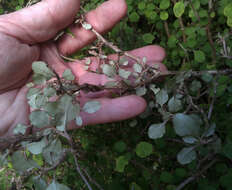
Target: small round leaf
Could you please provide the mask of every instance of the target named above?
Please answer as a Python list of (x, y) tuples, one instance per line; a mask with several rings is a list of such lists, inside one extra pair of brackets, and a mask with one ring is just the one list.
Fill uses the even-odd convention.
[(82, 111), (84, 111), (91, 114), (91, 113), (95, 113), (97, 111), (101, 108), (101, 105), (99, 101), (89, 101), (85, 103), (82, 109), (84, 110)]
[(144, 158), (152, 154), (153, 149), (151, 144), (146, 142), (139, 142), (141, 143), (137, 144), (136, 148), (136, 152), (137, 156), (142, 157), (140, 158)]
[(40, 128), (48, 126), (50, 122), (49, 115), (44, 111), (35, 111), (31, 112), (31, 113), (29, 117), (31, 124), (35, 126), (36, 127)]
[(174, 9), (173, 7), (174, 14), (177, 18), (181, 17), (185, 10), (185, 6), (183, 2), (181, 1), (179, 2), (178, 2), (174, 5)]
[(165, 125), (164, 123), (160, 123), (158, 124), (153, 124), (149, 127), (148, 134), (149, 138), (154, 139), (160, 138), (163, 137), (163, 136), (165, 133), (166, 132)]

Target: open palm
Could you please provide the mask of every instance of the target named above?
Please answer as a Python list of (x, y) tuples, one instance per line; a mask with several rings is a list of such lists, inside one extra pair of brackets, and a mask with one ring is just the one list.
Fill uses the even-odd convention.
[[(76, 79), (79, 84), (88, 83), (97, 85), (102, 84), (108, 79), (103, 75), (99, 75), (85, 71), (81, 60), (74, 63), (66, 63), (60, 58), (60, 54), (64, 55), (68, 55), (82, 48), (91, 42), (96, 38), (92, 32), (78, 26), (71, 26), (71, 30), (75, 38), (65, 34), (58, 42), (54, 43), (51, 39), (55, 37), (60, 30), (70, 25), (73, 21), (79, 8), (79, 0), (45, 0), (35, 5), (13, 13), (0, 16), (0, 111), (0, 136), (7, 136), (12, 135), (12, 130), (18, 123), (25, 124), (29, 124), (29, 116), (30, 110), (27, 102), (26, 95), (28, 88), (25, 86), (31, 76), (31, 65), (33, 61), (40, 60), (44, 61), (50, 65), (58, 74), (62, 74), (66, 68), (70, 68), (75, 75)], [(146, 106), (145, 100), (140, 97), (133, 95), (112, 99), (106, 94), (103, 93), (96, 96), (88, 96), (81, 98), (81, 104), (90, 98), (97, 98), (101, 105), (101, 109), (94, 114), (82, 113), (83, 125), (102, 123), (126, 119), (134, 116), (142, 112)], [(111, 0), (104, 3), (96, 9), (86, 14), (86, 20), (100, 33), (104, 33), (113, 27), (126, 13), (127, 7), (124, 0)], [(157, 46), (149, 46), (131, 51), (130, 53), (140, 57), (146, 56), (149, 62), (160, 65), (161, 70), (166, 69), (161, 63), (165, 55), (163, 49)], [(97, 69), (97, 62), (95, 58), (91, 58), (92, 62), (90, 67), (91, 71)], [(73, 121), (67, 126), (71, 129), (76, 127)], [(113, 58), (115, 55), (109, 55)]]

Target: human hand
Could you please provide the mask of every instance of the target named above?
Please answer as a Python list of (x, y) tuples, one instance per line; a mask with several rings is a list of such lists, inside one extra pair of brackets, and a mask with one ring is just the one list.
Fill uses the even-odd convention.
[[(57, 43), (50, 40), (55, 37), (58, 32), (72, 23), (79, 8), (79, 0), (45, 0), (35, 5), (13, 13), (0, 16), (0, 53), (1, 57), (0, 66), (0, 137), (11, 136), (14, 128), (18, 123), (29, 125), (29, 115), (30, 111), (26, 97), (27, 89), (26, 84), (29, 80), (31, 76), (31, 66), (33, 61), (40, 60), (45, 62), (59, 74), (61, 75), (65, 69), (70, 68), (74, 74), (79, 84), (87, 83), (97, 85), (104, 83), (106, 80), (105, 76), (85, 71), (81, 60), (74, 63), (66, 63), (60, 58), (60, 54), (64, 55), (68, 55), (82, 48), (93, 41), (97, 37), (93, 33), (79, 26), (74, 26), (70, 28), (75, 37), (74, 39), (69, 35), (64, 35)], [(122, 120), (135, 116), (144, 111), (146, 104), (145, 100), (140, 97), (133, 95), (111, 99), (109, 96), (102, 94), (97, 97), (93, 96), (92, 98), (97, 99), (101, 104), (101, 109), (94, 114), (82, 113), (80, 114), (83, 120), (83, 125), (87, 125)], [(126, 14), (127, 8), (124, 0), (109, 0), (96, 9), (86, 14), (86, 20), (100, 33), (104, 33), (110, 29)], [(164, 50), (157, 46), (147, 46), (129, 52), (137, 57), (147, 57), (148, 62), (155, 64), (159, 64), (160, 70), (165, 70), (165, 67), (161, 63), (165, 55)], [(97, 59), (91, 58), (92, 62), (90, 67), (93, 71), (97, 66)], [(91, 98), (87, 96), (80, 99), (80, 103), (82, 104)], [(67, 125), (69, 129), (76, 128), (75, 123), (72, 122)], [(109, 55), (113, 58), (115, 55)]]

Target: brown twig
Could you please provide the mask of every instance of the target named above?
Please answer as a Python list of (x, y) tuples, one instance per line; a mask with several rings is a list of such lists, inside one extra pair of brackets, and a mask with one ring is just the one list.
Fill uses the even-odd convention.
[(123, 54), (128, 57), (134, 60), (138, 63), (142, 62), (141, 61), (139, 58), (127, 52), (125, 52), (120, 49), (115, 45), (113, 43), (109, 42), (101, 35), (93, 28), (90, 30), (96, 35), (99, 40), (100, 40), (107, 46), (113, 50), (118, 54)]
[(170, 38), (171, 35), (170, 34), (168, 25), (167, 21), (164, 21), (164, 26), (167, 37)]

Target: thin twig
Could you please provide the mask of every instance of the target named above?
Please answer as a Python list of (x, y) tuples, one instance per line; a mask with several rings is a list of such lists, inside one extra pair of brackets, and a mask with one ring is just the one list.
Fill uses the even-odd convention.
[(168, 25), (167, 21), (164, 21), (164, 26), (167, 37), (170, 38), (171, 35), (170, 34)]
[(83, 167), (82, 169), (87, 177), (88, 177), (89, 181), (95, 185), (98, 189), (103, 190), (103, 188), (92, 178), (91, 177), (88, 173)]
[(77, 159), (76, 155), (73, 153), (73, 155), (75, 162), (77, 172), (78, 172), (82, 179), (85, 183), (87, 186), (89, 190), (92, 190), (92, 188), (86, 178), (83, 174), (81, 170), (78, 162)]
[(218, 160), (216, 157), (214, 160), (213, 160), (201, 170), (201, 171), (194, 175), (188, 178), (179, 185), (176, 189), (176, 190), (180, 190), (182, 189), (188, 184), (193, 181), (198, 177), (201, 175), (216, 163)]
[(184, 89), (186, 94), (189, 101), (189, 105), (190, 103), (194, 109), (195, 108), (198, 112), (200, 112), (206, 125), (206, 127), (207, 127), (211, 126), (209, 125), (209, 121), (203, 109), (199, 108), (193, 101), (192, 96), (191, 97), (186, 86), (184, 86)]
[(64, 59), (68, 61), (75, 62), (78, 60), (76, 59), (75, 59), (68, 57), (65, 56), (60, 54), (60, 56)]
[(138, 57), (132, 55), (127, 52), (125, 52), (120, 49), (115, 45), (113, 43), (109, 42), (101, 35), (93, 28), (90, 30), (96, 35), (99, 40), (100, 40), (107, 46), (113, 50), (118, 54), (123, 54), (128, 57), (134, 60), (138, 63), (142, 62), (141, 61)]

